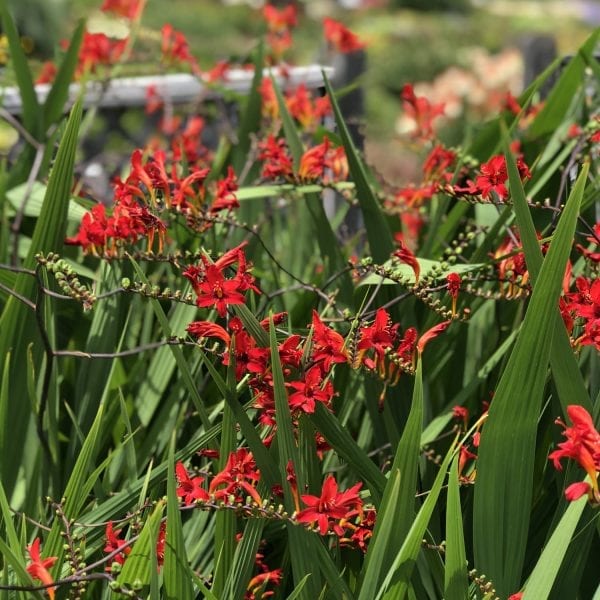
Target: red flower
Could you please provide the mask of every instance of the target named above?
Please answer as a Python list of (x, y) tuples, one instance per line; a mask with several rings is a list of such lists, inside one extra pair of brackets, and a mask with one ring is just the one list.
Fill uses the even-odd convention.
[(321, 320), (317, 312), (313, 310), (313, 317), (312, 321), (313, 333), (313, 352), (312, 357), (315, 362), (323, 361), (322, 366), (324, 372), (328, 372), (331, 368), (332, 363), (338, 363), (347, 362), (348, 358), (348, 353), (345, 347), (345, 341), (343, 336), (326, 326)]
[(209, 321), (197, 321), (190, 323), (185, 330), (191, 335), (199, 338), (202, 337), (216, 337), (224, 342), (228, 347), (230, 342), (230, 336), (227, 331), (217, 324)]
[[(30, 557), (30, 563), (26, 569), (31, 577), (40, 581), (44, 585), (52, 584), (54, 580), (48, 570), (53, 566), (58, 559), (57, 557), (49, 557), (42, 559), (40, 555), (40, 539), (36, 538), (32, 544), (27, 547), (27, 551)], [(48, 587), (47, 590), (48, 595), (52, 600), (54, 599), (55, 589), (54, 587)]]
[[(336, 521), (350, 517), (362, 510), (362, 502), (358, 493), (363, 484), (359, 482), (344, 492), (338, 492), (338, 487), (334, 477), (329, 475), (323, 484), (321, 496), (307, 495), (302, 495), (301, 499), (307, 507), (296, 515), (296, 521), (303, 523), (318, 523), (320, 534), (325, 535), (330, 528), (330, 518)], [(331, 524), (331, 526), (336, 533), (341, 529), (338, 524)]]
[(434, 119), (444, 114), (444, 103), (432, 105), (426, 97), (416, 97), (412, 84), (406, 84), (403, 88), (401, 95), (403, 102), (403, 109), (408, 116), (415, 122), (415, 130), (412, 137), (423, 140), (431, 139), (434, 135), (433, 124)]
[[(241, 448), (236, 451), (231, 453), (223, 470), (214, 477), (209, 486), (209, 492), (219, 498), (228, 501), (230, 495), (234, 495), (240, 498), (240, 494), (243, 490), (248, 495), (260, 506), (262, 501), (255, 487), (260, 478), (260, 471), (256, 468), (256, 464), (252, 453), (245, 448)], [(220, 490), (216, 489), (221, 485), (225, 484), (225, 488)]]
[(418, 285), (420, 274), (420, 265), (416, 257), (411, 250), (406, 247), (400, 240), (399, 242), (399, 249), (392, 253), (392, 256), (396, 257), (402, 262), (409, 265), (412, 269), (414, 273), (415, 279), (415, 285)]
[(332, 383), (329, 381), (323, 386), (323, 379), (320, 367), (317, 364), (307, 371), (304, 377), (303, 381), (295, 381), (288, 384), (292, 389), (297, 390), (289, 396), (289, 405), (292, 410), (299, 410), (307, 414), (314, 413), (316, 400), (327, 405), (331, 401), (334, 392)]
[(289, 180), (293, 177), (293, 163), (286, 144), (285, 140), (276, 138), (271, 133), (266, 140), (259, 143), (259, 160), (263, 161), (262, 176), (266, 179), (277, 179), (281, 178)]
[(161, 53), (162, 51), (161, 62), (170, 65), (177, 65), (183, 63), (189, 63), (195, 71), (197, 68), (196, 59), (190, 54), (189, 45), (184, 34), (174, 29), (169, 23), (162, 26), (161, 33), (162, 37), (161, 42)]
[(204, 478), (199, 476), (190, 478), (186, 469), (182, 462), (178, 461), (175, 468), (177, 483), (177, 496), (182, 498), (185, 505), (193, 504), (196, 500), (205, 501), (209, 500), (209, 495), (202, 486)]
[(347, 53), (355, 51), (364, 48), (365, 43), (360, 40), (358, 36), (348, 29), (341, 23), (330, 18), (323, 18), (324, 35), (326, 39), (338, 52)]
[(217, 181), (215, 198), (210, 208), (210, 212), (218, 212), (225, 209), (230, 210), (239, 207), (239, 203), (235, 194), (235, 192), (238, 188), (236, 175), (232, 167), (229, 165), (226, 177)]
[(558, 449), (549, 455), (549, 459), (553, 461), (554, 467), (559, 470), (563, 469), (560, 462), (561, 458), (570, 458), (578, 462), (580, 466), (584, 468), (592, 482), (591, 486), (587, 484), (587, 489), (582, 485), (568, 487), (570, 499), (575, 499), (581, 496), (585, 491), (589, 491), (592, 498), (595, 502), (600, 502), (600, 492), (598, 486), (597, 472), (600, 471), (600, 434), (596, 429), (590, 415), (583, 407), (576, 405), (568, 405), (567, 413), (573, 425), (569, 427), (559, 418), (556, 422), (564, 428), (563, 435), (568, 439), (558, 445)]
[(447, 320), (431, 328), (422, 335), (417, 342), (416, 347), (418, 354), (421, 355), (427, 343), (432, 339), (436, 337), (441, 333), (449, 326), (452, 321), (451, 320)]
[[(119, 535), (122, 530), (114, 531), (112, 521), (108, 521), (105, 532), (106, 545), (103, 550), (105, 553), (110, 554), (115, 551), (126, 543), (126, 540), (121, 538)], [(111, 560), (120, 564), (124, 564), (126, 557), (131, 553), (131, 546), (125, 546), (119, 553), (114, 556)], [(110, 571), (112, 567), (107, 566), (105, 570)]]
[(37, 84), (51, 83), (53, 82), (58, 71), (57, 67), (53, 61), (47, 61), (43, 63), (43, 64), (39, 74), (35, 82)]
[(130, 20), (138, 18), (144, 5), (144, 0), (104, 0), (100, 10), (106, 12), (110, 12)]
[(460, 275), (452, 271), (446, 278), (447, 285), (447, 289), (452, 299), (452, 316), (456, 316), (456, 306), (457, 302), (458, 294), (460, 290), (461, 283), (461, 279)]
[[(357, 349), (359, 353), (358, 360), (364, 362), (365, 366), (371, 369), (375, 369), (379, 366), (379, 371), (382, 378), (385, 374), (385, 353), (391, 349), (396, 337), (398, 325), (392, 325), (389, 315), (385, 309), (381, 308), (377, 310), (373, 324), (359, 329), (359, 340), (357, 345)], [(375, 361), (369, 358), (363, 358), (366, 352), (371, 349), (375, 350), (376, 357)]]
[(279, 9), (270, 4), (266, 4), (263, 8), (263, 16), (267, 24), (269, 30), (275, 32), (284, 30), (295, 27), (297, 24), (297, 10), (295, 4), (290, 4), (281, 9)]

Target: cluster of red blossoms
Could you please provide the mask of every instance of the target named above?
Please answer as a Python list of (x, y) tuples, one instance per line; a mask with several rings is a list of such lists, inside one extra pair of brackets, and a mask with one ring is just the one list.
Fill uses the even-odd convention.
[(140, 239), (147, 239), (147, 251), (153, 251), (154, 239), (158, 239), (158, 252), (162, 253), (166, 232), (166, 226), (159, 216), (163, 211), (172, 211), (194, 217), (205, 211), (212, 213), (233, 209), (239, 206), (235, 193), (237, 186), (235, 173), (230, 169), (226, 177), (215, 183), (210, 206), (206, 207), (207, 190), (203, 183), (210, 171), (206, 168), (191, 167), (188, 175), (180, 176), (175, 161), (167, 168), (165, 152), (157, 151), (144, 162), (142, 150), (137, 150), (132, 153), (130, 175), (123, 181), (117, 177), (114, 181), (114, 206), (111, 214), (107, 215), (105, 205), (99, 204), (83, 217), (79, 232), (66, 240), (67, 244), (82, 246), (84, 252), (110, 256), (118, 255), (119, 248), (124, 244), (134, 244)]
[[(270, 48), (275, 59), (280, 59), (284, 52), (292, 46), (292, 30), (298, 25), (298, 15), (296, 5), (290, 4), (282, 8), (278, 8), (271, 4), (266, 4), (263, 8), (263, 14), (267, 27), (267, 43)], [(323, 25), (324, 36), (329, 45), (337, 51), (343, 53), (352, 52), (363, 48), (365, 44), (352, 32), (341, 23), (330, 18), (323, 18)]]
[(600, 434), (595, 427), (591, 416), (583, 407), (576, 405), (569, 405), (566, 411), (573, 425), (569, 427), (561, 419), (557, 419), (556, 423), (563, 427), (566, 440), (558, 445), (558, 449), (549, 455), (556, 469), (562, 470), (561, 459), (568, 458), (576, 461), (587, 473), (589, 481), (578, 482), (570, 485), (565, 489), (566, 500), (573, 501), (587, 494), (590, 502), (596, 505), (600, 504), (600, 492), (598, 484), (598, 472), (600, 472)]
[[(321, 535), (335, 534), (345, 543), (357, 546), (364, 551), (375, 521), (375, 511), (371, 508), (364, 510), (362, 500), (358, 494), (363, 484), (357, 483), (347, 490), (341, 492), (334, 477), (330, 474), (325, 478), (320, 496), (301, 494), (298, 489), (294, 469), (290, 462), (288, 466), (288, 479), (296, 508), (294, 514), (290, 517), (294, 522), (317, 527)], [(185, 506), (206, 503), (210, 504), (243, 505), (248, 501), (253, 502), (256, 507), (263, 507), (271, 498), (261, 498), (257, 490), (260, 479), (260, 472), (251, 453), (243, 447), (229, 455), (225, 468), (211, 478), (207, 488), (204, 487), (206, 478), (200, 475), (192, 476), (181, 462), (176, 464), (177, 486), (177, 493)], [(275, 486), (271, 493), (281, 496), (281, 486)]]
[(262, 178), (271, 181), (278, 181), (282, 180), (287, 182), (306, 183), (318, 181), (324, 185), (346, 180), (349, 172), (348, 162), (343, 147), (332, 147), (328, 137), (324, 137), (323, 142), (312, 147), (303, 154), (300, 160), (297, 172), (294, 172), (293, 161), (285, 141), (270, 134), (267, 139), (259, 144), (259, 159), (263, 161)]

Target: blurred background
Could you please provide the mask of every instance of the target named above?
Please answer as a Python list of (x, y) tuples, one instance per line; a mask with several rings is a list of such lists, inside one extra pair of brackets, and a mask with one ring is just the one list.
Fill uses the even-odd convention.
[[(505, 100), (507, 90), (516, 96), (530, 80), (557, 56), (571, 54), (600, 22), (600, 2), (547, 0), (307, 0), (295, 1), (300, 17), (293, 44), (284, 57), (292, 64), (327, 63), (333, 59), (325, 54), (321, 21), (324, 15), (339, 19), (366, 42), (365, 69), (358, 82), (365, 95), (360, 126), (366, 140), (365, 150), (369, 161), (393, 183), (401, 183), (412, 175), (415, 155), (406, 151), (400, 93), (404, 84), (413, 82), (417, 95), (426, 95), (432, 103), (446, 102), (446, 118), (440, 135), (447, 144), (458, 143), (469, 124), (497, 111)], [(144, 74), (156, 71), (157, 47), (160, 43), (160, 28), (167, 21), (186, 35), (192, 51), (202, 67), (207, 69), (222, 59), (245, 59), (265, 29), (261, 0), (148, 0), (133, 58), (132, 72)], [(8, 0), (21, 30), (31, 41), (31, 55), (40, 60), (52, 58), (61, 39), (68, 37), (78, 18), (87, 17), (89, 29), (119, 36), (120, 23), (108, 20), (99, 10), (101, 0)], [(283, 7), (291, 2), (280, 1), (271, 3)], [(398, 161), (398, 153), (406, 153), (405, 160)]]

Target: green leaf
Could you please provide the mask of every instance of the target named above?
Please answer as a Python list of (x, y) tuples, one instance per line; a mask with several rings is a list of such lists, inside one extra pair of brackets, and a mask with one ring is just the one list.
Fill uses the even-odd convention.
[(555, 322), (554, 318), (565, 266), (570, 250), (588, 169), (584, 167), (562, 214), (548, 253), (541, 268), (519, 336), (497, 388), (481, 437), (474, 502), (474, 533), (475, 567), (493, 580), (499, 595), (507, 595), (519, 587), (526, 547), (531, 507), (536, 431), (549, 360)]
[[(27, 471), (30, 467), (23, 463), (24, 445), (9, 443), (9, 439), (24, 440), (32, 416), (29, 405), (22, 399), (26, 397), (26, 383), (22, 375), (22, 367), (25, 363), (28, 345), (35, 340), (33, 357), (35, 366), (39, 367), (43, 350), (37, 325), (30, 307), (11, 295), (0, 318), (0, 360), (4, 361), (7, 354), (12, 349), (10, 370), (11, 392), (6, 410), (6, 419), (0, 426), (7, 428), (0, 438), (6, 441), (0, 452), (3, 458), (0, 470), (7, 494), (11, 496), (16, 482), (18, 471), (22, 465)], [(82, 103), (78, 102), (73, 108), (52, 169), (42, 208), (35, 227), (28, 256), (23, 266), (27, 268), (36, 268), (35, 255), (40, 252), (58, 252), (62, 248), (67, 220), (68, 202), (70, 196), (79, 125), (81, 120)], [(21, 273), (17, 278), (14, 290), (18, 295), (28, 299), (36, 298), (36, 281), (32, 276)], [(2, 11), (7, 11), (2, 3)]]
[(193, 600), (195, 596), (192, 584), (191, 571), (184, 541), (179, 502), (176, 490), (175, 463), (174, 455), (175, 451), (175, 434), (173, 434), (169, 448), (167, 484), (167, 517), (164, 562), (164, 586), (166, 598), (170, 600)]
[(538, 561), (525, 585), (523, 600), (545, 600), (549, 597), (552, 587), (582, 514), (587, 504), (587, 495), (575, 501), (571, 502), (545, 547)]
[(387, 599), (404, 598), (408, 590), (413, 569), (418, 555), (420, 551), (423, 538), (439, 496), (453, 452), (452, 447), (448, 452), (442, 464), (431, 489), (424, 503), (414, 519), (406, 538), (402, 540), (402, 545), (391, 566), (375, 598), (379, 600), (382, 596)]
[(273, 87), (278, 103), (280, 116), (282, 120), (285, 136), (293, 161), (293, 168), (296, 173), (298, 170), (301, 158), (304, 152), (303, 146), (295, 124), (288, 110), (283, 96), (277, 82), (271, 73), (271, 79)]
[[(177, 364), (179, 371), (197, 411), (203, 426), (207, 431), (210, 427), (210, 421), (208, 413), (200, 396), (192, 375), (187, 361), (181, 348), (175, 345), (169, 346)], [(151, 305), (162, 329), (165, 338), (170, 338), (173, 334), (169, 321), (159, 301), (155, 299), (148, 299)], [(145, 284), (150, 285), (143, 271), (133, 258), (129, 255), (129, 259), (132, 264), (137, 276)]]
[(252, 135), (260, 129), (261, 117), (262, 98), (260, 92), (260, 87), (263, 77), (264, 47), (261, 42), (255, 50), (254, 65), (254, 75), (244, 111), (237, 134), (237, 144), (233, 147), (232, 154), (232, 164), (236, 173), (241, 173), (250, 154)]
[(34, 138), (38, 138), (40, 134), (40, 124), (41, 126), (39, 105), (33, 82), (32, 74), (26, 57), (22, 47), (20, 37), (8, 8), (5, 0), (0, 3), (0, 12), (2, 23), (2, 29), (8, 41), (10, 56), (21, 98), (23, 122), (27, 130)]
[[(79, 513), (86, 500), (91, 488), (88, 478), (89, 473), (93, 468), (103, 421), (104, 410), (106, 399), (105, 397), (99, 407), (94, 421), (82, 446), (77, 460), (66, 485), (63, 496), (65, 500), (63, 507), (64, 514), (67, 519), (75, 519), (79, 517)], [(64, 550), (61, 534), (62, 530), (62, 524), (59, 519), (55, 519), (46, 543), (47, 555), (62, 557)], [(56, 562), (61, 563), (60, 559)]]
[(53, 83), (51, 87), (43, 107), (43, 126), (45, 131), (52, 125), (58, 122), (62, 116), (69, 92), (69, 85), (73, 79), (79, 56), (79, 50), (82, 41), (85, 28), (85, 23), (82, 19), (77, 26), (73, 34), (68, 48), (64, 56)]
[(357, 151), (344, 120), (331, 85), (324, 71), (323, 76), (327, 93), (330, 99), (336, 120), (338, 130), (344, 146), (351, 176), (355, 183), (357, 196), (363, 216), (367, 232), (367, 236), (372, 255), (376, 263), (382, 263), (388, 259), (394, 248), (392, 236), (388, 225), (376, 196), (370, 186), (365, 167)]
[[(372, 539), (365, 558), (364, 573), (359, 600), (367, 600), (375, 589), (379, 588), (413, 523), (415, 508), (415, 499), (420, 451), (420, 441), (423, 423), (423, 392), (422, 363), (420, 360), (417, 366), (411, 408), (405, 428), (397, 448), (391, 470), (391, 475), (385, 489)], [(403, 483), (400, 487), (400, 477)]]
[(136, 542), (132, 545), (130, 554), (129, 554), (117, 579), (119, 585), (135, 586), (139, 585), (144, 586), (150, 585), (152, 574), (152, 569), (156, 570), (156, 545), (161, 521), (165, 505), (164, 500), (158, 502), (152, 513), (148, 517)]
[(468, 597), (469, 584), (467, 570), (467, 561), (465, 547), (461, 506), (458, 469), (459, 459), (457, 454), (450, 469), (448, 485), (448, 495), (446, 511), (446, 539), (444, 593), (445, 600), (463, 600)]
[[(552, 316), (554, 327), (550, 357), (550, 361), (553, 377), (564, 414), (566, 415), (566, 407), (570, 404), (580, 404), (590, 412), (591, 404), (584, 380), (571, 347), (570, 341), (557, 305)], [(504, 139), (507, 166), (514, 209), (528, 269), (533, 283), (535, 286), (542, 266), (543, 257), (523, 187), (514, 158), (509, 148), (509, 142), (506, 135)]]

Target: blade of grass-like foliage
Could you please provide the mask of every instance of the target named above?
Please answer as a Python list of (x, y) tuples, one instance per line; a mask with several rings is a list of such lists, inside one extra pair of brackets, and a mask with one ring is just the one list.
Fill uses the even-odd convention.
[[(80, 511), (86, 500), (90, 489), (86, 484), (88, 476), (94, 465), (98, 439), (101, 433), (106, 397), (100, 404), (92, 426), (83, 444), (76, 462), (65, 488), (63, 496), (65, 500), (63, 508), (64, 515), (68, 519), (74, 519), (78, 517)], [(49, 556), (59, 556), (58, 565), (63, 552), (63, 541), (61, 536), (62, 524), (59, 519), (56, 519), (49, 534), (45, 547)]]
[[(300, 465), (297, 448), (293, 433), (294, 429), (279, 354), (274, 324), (271, 317), (269, 331), (275, 407), (275, 415), (277, 427), (277, 444), (279, 460), (279, 473), (284, 492), (284, 503), (287, 511), (291, 514), (295, 509), (294, 501), (287, 478), (287, 465), (290, 460), (296, 471), (298, 489), (304, 489), (304, 475), (299, 469)], [(288, 533), (289, 543), (288, 543), (295, 583), (299, 583), (307, 573), (313, 573), (302, 593), (303, 598), (314, 598), (318, 596), (320, 566), (315, 554), (311, 549), (314, 545), (314, 540), (310, 537), (311, 533), (287, 523), (286, 528)]]
[(233, 308), (235, 313), (243, 322), (244, 326), (259, 345), (261, 347), (268, 347), (270, 343), (268, 334), (257, 319), (252, 311), (244, 304), (242, 305), (234, 305)]
[(402, 541), (402, 545), (393, 562), (381, 586), (374, 597), (378, 600), (381, 598), (398, 599), (404, 598), (408, 590), (413, 569), (418, 555), (420, 551), (423, 538), (439, 496), (453, 452), (453, 448), (451, 448), (444, 459), (427, 498), (414, 519), (407, 535)]
[[(0, 318), (0, 360), (4, 361), (11, 350), (11, 364), (9, 378), (12, 383), (4, 422), (0, 424), (5, 430), (0, 438), (4, 439), (4, 446), (0, 448), (0, 454), (3, 458), (0, 471), (7, 493), (11, 497), (16, 482), (19, 468), (30, 469), (22, 463), (23, 445), (9, 442), (15, 439), (24, 440), (31, 417), (30, 407), (23, 400), (26, 396), (26, 383), (21, 373), (25, 363), (28, 344), (40, 338), (31, 308), (11, 295)], [(35, 268), (35, 255), (40, 252), (59, 251), (62, 247), (65, 232), (68, 201), (70, 195), (79, 124), (81, 119), (81, 104), (79, 101), (73, 108), (52, 169), (42, 209), (34, 231), (28, 256), (23, 266), (27, 268)], [(36, 280), (27, 274), (20, 274), (16, 279), (15, 291), (19, 296), (29, 299), (34, 298), (36, 293)], [(39, 366), (43, 345), (34, 343), (34, 364)]]
[[(345, 600), (353, 600), (354, 596), (345, 581), (340, 575), (339, 567), (334, 563), (323, 542), (313, 533), (301, 532), (311, 536), (310, 550), (320, 566), (328, 585), (331, 590), (331, 597), (336, 598), (341, 598)], [(308, 582), (312, 581), (317, 572), (313, 572), (311, 577)], [(302, 593), (299, 597), (306, 597)]]
[[(195, 408), (198, 412), (201, 421), (203, 426), (207, 431), (210, 427), (210, 420), (206, 409), (200, 396), (187, 362), (181, 348), (175, 345), (170, 345), (169, 347), (174, 356), (181, 376), (189, 392)], [(155, 299), (149, 299), (155, 314), (166, 338), (170, 338), (173, 334), (169, 321), (159, 301)], [(133, 257), (128, 256), (136, 274), (144, 284), (150, 285), (144, 273)]]
[(188, 560), (184, 539), (178, 497), (176, 491), (175, 462), (174, 456), (175, 450), (175, 435), (173, 434), (169, 448), (167, 484), (167, 512), (166, 535), (164, 558), (164, 588), (167, 600), (193, 600), (195, 596), (192, 584), (191, 571)]
[(562, 73), (559, 79), (546, 100), (542, 109), (537, 115), (529, 129), (529, 134), (534, 137), (540, 136), (552, 132), (558, 127), (570, 108), (572, 99), (576, 90), (582, 85), (586, 66), (585, 56), (594, 50), (597, 44), (600, 33), (597, 29), (586, 41), (577, 55), (573, 57)]
[(263, 75), (264, 51), (264, 44), (260, 42), (254, 52), (254, 74), (250, 90), (246, 100), (246, 104), (237, 133), (237, 142), (233, 148), (232, 153), (232, 165), (236, 173), (242, 173), (250, 152), (252, 136), (260, 127), (261, 121), (261, 114), (262, 98), (260, 92), (260, 87)]
[(39, 105), (33, 82), (32, 74), (19, 37), (15, 24), (5, 1), (0, 2), (0, 13), (3, 32), (8, 42), (11, 60), (14, 71), (15, 77), (21, 98), (23, 122), (27, 131), (35, 137), (38, 137), (40, 132), (40, 114)]
[[(225, 583), (231, 571), (235, 551), (236, 517), (233, 511), (217, 511), (214, 544), (214, 562), (216, 566), (214, 570), (212, 588), (218, 596), (222, 595)], [(228, 399), (223, 409), (221, 440), (218, 465), (220, 471), (225, 468), (229, 456), (236, 448), (236, 425), (231, 405), (238, 402), (237, 398), (235, 376), (235, 356), (233, 348), (229, 348), (229, 364), (227, 368), (227, 377), (225, 394)]]
[(286, 600), (295, 600), (300, 597), (300, 594), (307, 580), (310, 576), (310, 574), (307, 574), (296, 586), (292, 593), (288, 596)]
[(482, 383), (484, 383), (493, 369), (497, 367), (514, 342), (518, 334), (518, 330), (512, 332), (502, 343), (494, 353), (478, 371), (476, 375), (446, 406), (424, 429), (421, 439), (421, 447), (433, 443), (447, 426), (453, 418), (452, 407), (457, 405), (462, 406), (466, 400), (477, 392)]
[(445, 600), (463, 600), (468, 597), (469, 582), (467, 572), (467, 561), (465, 547), (458, 472), (458, 454), (451, 465), (448, 484), (448, 496), (446, 510), (446, 537), (444, 593)]
[(555, 313), (566, 263), (570, 250), (587, 173), (584, 168), (565, 207), (534, 289), (519, 336), (497, 388), (481, 438), (474, 501), (474, 543), (476, 568), (490, 577), (500, 595), (507, 595), (519, 587), (530, 518), (536, 431), (549, 360), (555, 322), (553, 318)]
[(232, 566), (222, 597), (229, 598), (244, 598), (255, 563), (257, 551), (261, 540), (265, 523), (263, 519), (252, 519), (247, 521), (241, 541), (237, 545)]
[[(550, 357), (550, 361), (553, 377), (564, 414), (568, 404), (580, 404), (589, 411), (591, 406), (585, 383), (574, 354), (561, 316), (557, 305), (552, 316), (554, 327)], [(508, 139), (505, 135), (504, 142), (511, 193), (514, 209), (528, 269), (530, 273), (533, 284), (537, 281), (542, 264), (543, 258), (532, 218), (528, 208), (525, 194), (514, 158), (510, 152)]]
[(271, 80), (278, 104), (280, 116), (282, 120), (283, 128), (285, 136), (293, 161), (293, 167), (295, 172), (297, 172), (304, 149), (294, 122), (287, 108), (285, 101), (278, 84), (273, 75), (271, 73)]
[[(394, 477), (389, 479), (385, 489), (373, 535), (365, 559), (359, 600), (367, 600), (375, 589), (379, 589), (382, 582), (410, 529), (414, 519), (416, 490), (420, 451), (420, 441), (423, 423), (423, 394), (422, 363), (419, 359), (416, 371), (411, 408), (405, 428), (397, 448), (391, 470)], [(403, 485), (399, 486), (399, 477)]]
[(16, 529), (14, 525), (13, 518), (7, 498), (3, 487), (0, 480), (0, 513), (2, 517), (3, 529), (7, 537), (7, 542), (9, 547), (16, 556), (21, 556), (22, 548)]
[(579, 521), (587, 503), (587, 497), (585, 496), (576, 501), (571, 502), (545, 547), (537, 563), (527, 581), (524, 588), (523, 600), (545, 600), (549, 597), (552, 587)]
[[(139, 418), (143, 426), (148, 426), (160, 402), (164, 399), (164, 395), (176, 367), (176, 361), (174, 355), (168, 347), (163, 347), (154, 352), (148, 368), (147, 376), (141, 384), (136, 404)], [(196, 307), (181, 303), (178, 303), (168, 315), (170, 328), (175, 333), (183, 331), (184, 327), (192, 321), (196, 312)], [(183, 291), (183, 295), (187, 294), (188, 286)]]
[(324, 71), (323, 73), (324, 83), (335, 115), (337, 127), (345, 149), (351, 176), (355, 183), (357, 196), (364, 220), (367, 232), (367, 236), (372, 256), (377, 263), (382, 263), (388, 259), (394, 248), (392, 236), (387, 222), (380, 207), (379, 203), (370, 185), (364, 165), (357, 151), (344, 120), (331, 85)]
[(85, 23), (82, 19), (77, 26), (71, 38), (70, 44), (63, 58), (53, 83), (51, 87), (43, 107), (43, 130), (45, 131), (62, 117), (65, 105), (68, 99), (69, 89), (69, 85), (72, 80), (78, 60), (79, 52), (85, 27)]
[(159, 501), (153, 511), (148, 517), (144, 525), (137, 541), (132, 545), (130, 554), (128, 555), (121, 572), (117, 580), (120, 585), (126, 585), (130, 587), (139, 584), (145, 586), (150, 584), (152, 575), (152, 569), (156, 570), (156, 544), (163, 512), (165, 505), (164, 501)]
[(351, 465), (352, 469), (365, 480), (370, 489), (373, 503), (378, 506), (386, 483), (386, 479), (377, 466), (357, 443), (339, 421), (337, 417), (329, 412), (326, 408), (317, 403), (314, 413), (309, 416), (316, 429), (324, 436), (330, 446)]
[[(236, 197), (240, 202), (275, 197), (285, 196), (286, 194), (301, 195), (306, 195), (321, 192), (326, 188), (319, 184), (307, 184), (303, 185), (289, 184), (274, 184), (270, 185), (264, 185), (249, 187), (240, 187), (236, 192)], [(340, 192), (348, 190), (354, 190), (355, 186), (354, 182), (339, 182), (326, 187), (332, 188)]]

